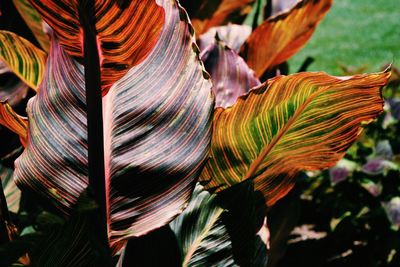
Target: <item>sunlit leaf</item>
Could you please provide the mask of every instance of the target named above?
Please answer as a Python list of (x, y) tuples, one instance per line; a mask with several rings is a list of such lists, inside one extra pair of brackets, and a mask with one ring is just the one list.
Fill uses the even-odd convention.
[(302, 0), (271, 0), (271, 16), (277, 15), (279, 13), (288, 11), (298, 2)]
[(172, 229), (175, 233), (182, 250), (182, 266), (233, 266), (232, 249), (232, 245), (227, 230), (221, 220), (221, 214), (225, 211), (217, 205), (216, 195), (212, 195), (206, 191), (204, 191), (202, 186), (198, 185), (196, 187), (189, 204), (182, 214), (173, 221), (170, 225)]
[[(176, 2), (161, 1), (163, 9), (151, 1), (133, 1), (124, 9), (119, 9), (115, 0), (100, 7), (99, 13), (109, 11), (96, 25), (108, 30), (98, 32), (109, 34), (122, 27), (124, 40), (129, 44), (135, 43), (133, 53), (138, 53), (131, 64), (137, 64), (139, 59), (144, 60), (138, 65), (129, 67), (129, 71), (124, 71), (124, 76), (111, 86), (107, 95), (103, 97), (103, 107), (106, 191), (110, 242), (112, 246), (129, 238), (145, 234), (168, 223), (182, 211), (192, 192), (197, 178), (207, 158), (210, 140), (213, 103), (211, 85), (194, 50), (194, 40), (184, 11), (178, 7)], [(61, 27), (54, 32), (61, 36), (64, 46), (59, 45), (57, 37), (53, 37), (46, 73), (37, 95), (29, 101), (27, 109), (29, 124), (28, 144), (22, 155), (16, 160), (14, 178), (20, 187), (34, 191), (52, 203), (65, 215), (69, 215), (78, 198), (88, 185), (88, 156), (86, 108), (83, 66), (78, 62), (81, 50), (79, 40), (78, 27), (65, 34)], [(71, 25), (76, 18), (61, 9), (62, 1), (51, 4), (53, 17), (46, 13), (42, 16), (52, 24), (59, 19), (62, 26)], [(122, 57), (129, 56), (123, 50), (128, 50), (125, 43), (121, 48), (122, 55), (111, 49), (103, 50), (104, 61), (115, 52), (109, 60), (123, 61)], [(106, 72), (103, 77), (114, 76), (113, 81), (119, 77), (112, 68), (102, 66), (101, 72)], [(142, 42), (134, 43), (143, 35), (150, 38)], [(148, 52), (156, 36), (157, 42), (153, 50)], [(113, 36), (104, 36), (98, 38), (114, 40)], [(39, 7), (44, 8), (44, 3), (36, 3)], [(156, 32), (164, 24), (161, 34)], [(134, 31), (133, 37), (127, 34)], [(133, 8), (138, 9), (131, 14)]]
[(247, 65), (241, 57), (234, 51), (225, 45), (223, 42), (217, 39), (201, 53), (201, 58), (204, 63), (206, 70), (210, 73), (213, 83), (213, 90), (216, 96), (216, 107), (228, 107), (235, 103), (238, 97), (248, 92), (252, 88), (260, 84), (260, 81), (255, 77), (254, 73)]
[(217, 34), (220, 40), (224, 41), (227, 46), (233, 50), (238, 53), (240, 48), (246, 40), (250, 35), (252, 30), (250, 26), (245, 25), (229, 24), (229, 25), (210, 28), (207, 32), (201, 35), (199, 39), (199, 45), (201, 52), (208, 46), (214, 42)]
[(288, 76), (279, 76), (250, 91), (248, 95), (239, 98), (235, 105), (228, 109), (219, 108), (215, 109), (211, 156), (201, 176), (201, 180), (208, 182), (207, 187), (221, 190), (248, 179), (253, 179), (257, 190), (263, 192), (268, 205), (272, 205), (292, 188), (296, 175), (301, 171), (319, 170), (333, 166), (344, 154), (346, 150), (361, 133), (361, 126), (375, 118), (384, 109), (380, 90), (387, 83), (390, 73), (386, 71), (382, 73), (339, 78), (333, 77), (323, 73), (301, 73)]
[(247, 8), (251, 8), (251, 5), (254, 0), (188, 0), (181, 0), (182, 4), (188, 12), (192, 22), (194, 28), (197, 35), (199, 36), (205, 32), (212, 27), (228, 24), (229, 21), (231, 21), (232, 17), (236, 15)]
[(25, 22), (36, 38), (41, 47), (45, 51), (49, 51), (50, 43), (48, 35), (45, 33), (44, 28), (43, 21), (38, 13), (27, 0), (13, 0), (14, 5)]
[(251, 68), (255, 71), (257, 76), (260, 77), (269, 69), (287, 60), (301, 49), (310, 38), (317, 25), (322, 19), (329, 9), (333, 0), (303, 0), (289, 11), (268, 19), (254, 30), (241, 49), (241, 54)]
[[(95, 16), (94, 20), (97, 36), (97, 42), (101, 64), (101, 77), (103, 96), (107, 93), (111, 85), (125, 75), (131, 68), (144, 60), (149, 54), (154, 47), (159, 37), (164, 24), (164, 14), (163, 9), (152, 0), (138, 1), (112, 1), (108, 0), (103, 2), (95, 1)], [(37, 9), (44, 19), (52, 28), (59, 39), (59, 41), (67, 53), (79, 62), (83, 59), (83, 30), (80, 23), (80, 0), (62, 0), (60, 1), (48, 0), (41, 1), (37, 0), (30, 0), (33, 6)]]
[(5, 31), (0, 31), (0, 60), (4, 62), (15, 75), (16, 75), (30, 87), (35, 90), (40, 83), (44, 74), (46, 55), (45, 53), (23, 38), (13, 33)]

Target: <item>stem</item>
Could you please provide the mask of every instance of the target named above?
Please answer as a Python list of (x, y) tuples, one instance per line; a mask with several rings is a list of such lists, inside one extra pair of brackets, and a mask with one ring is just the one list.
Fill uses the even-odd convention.
[(93, 216), (93, 226), (98, 227), (97, 231), (100, 243), (108, 255), (109, 263), (103, 262), (107, 266), (111, 266), (111, 259), (109, 250), (107, 221), (106, 198), (105, 176), (103, 132), (102, 107), (101, 81), (100, 74), (100, 64), (96, 36), (97, 34), (95, 26), (95, 0), (81, 0), (79, 12), (80, 20), (83, 29), (84, 37), (84, 60), (87, 113), (88, 141), (88, 165), (89, 187), (94, 195), (94, 199), (99, 207)]

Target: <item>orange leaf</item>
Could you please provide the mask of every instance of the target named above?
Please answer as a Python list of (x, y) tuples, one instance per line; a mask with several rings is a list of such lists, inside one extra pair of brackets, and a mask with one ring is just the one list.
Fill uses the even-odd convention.
[(241, 56), (246, 59), (249, 67), (253, 69), (258, 77), (262, 76), (264, 72), (277, 65), (287, 60), (301, 49), (310, 38), (316, 27), (331, 7), (333, 0), (304, 0), (300, 2), (289, 11), (268, 19), (255, 29), (241, 49)]
[(387, 71), (382, 73), (339, 78), (322, 73), (301, 73), (288, 76), (280, 76), (270, 80), (242, 97), (229, 109), (219, 108), (215, 109), (212, 143), (210, 158), (201, 176), (201, 181), (209, 181), (207, 188), (215, 188), (219, 191), (251, 178), (255, 184), (255, 188), (263, 193), (268, 205), (272, 205), (289, 191), (294, 184), (296, 175), (301, 171), (312, 171), (331, 167), (342, 157), (349, 146), (354, 142), (361, 132), (363, 124), (372, 120), (383, 110), (383, 101), (380, 90), (388, 81), (391, 73)]

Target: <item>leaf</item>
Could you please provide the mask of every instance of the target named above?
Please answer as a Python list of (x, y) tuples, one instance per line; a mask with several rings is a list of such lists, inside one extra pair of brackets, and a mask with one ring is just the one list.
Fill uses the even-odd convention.
[[(142, 62), (149, 54), (154, 47), (160, 36), (164, 23), (165, 15), (163, 9), (152, 0), (132, 1), (115, 1), (108, 0), (100, 2), (95, 0), (95, 16), (94, 21), (98, 47), (100, 60), (102, 89), (103, 96), (107, 93), (113, 83), (120, 79), (134, 66)], [(59, 41), (67, 53), (80, 63), (83, 59), (83, 50), (84, 46), (83, 30), (81, 26), (79, 14), (81, 0), (60, 0), (62, 1), (48, 0), (43, 1), (37, 0), (29, 0), (38, 11), (53, 30), (59, 39)]]
[(272, 205), (292, 188), (296, 174), (302, 171), (319, 170), (333, 166), (344, 154), (347, 148), (354, 142), (361, 132), (361, 126), (375, 118), (384, 109), (380, 90), (387, 82), (390, 76), (389, 72), (380, 73), (338, 78), (322, 73), (301, 73), (288, 76), (280, 76), (270, 80), (241, 98), (230, 109), (219, 108), (215, 109), (212, 143), (210, 158), (201, 176), (201, 180), (208, 183), (206, 188), (214, 188), (219, 191), (246, 180), (250, 179), (254, 180), (255, 188), (264, 194), (268, 206)]
[(2, 162), (0, 162), (0, 178), (4, 192), (4, 194), (6, 198), (8, 209), (10, 212), (17, 213), (19, 209), (20, 204), (21, 192), (16, 185), (12, 178), (13, 173), (12, 169), (3, 166)]
[(0, 60), (4, 62), (15, 75), (16, 75), (30, 87), (36, 90), (42, 79), (44, 72), (46, 57), (45, 53), (23, 38), (16, 35), (16, 34), (6, 31), (0, 31)]
[(217, 34), (219, 39), (226, 43), (226, 45), (237, 53), (242, 45), (250, 35), (252, 30), (250, 26), (245, 25), (229, 24), (230, 25), (214, 27), (210, 28), (207, 32), (201, 35), (199, 39), (199, 45), (201, 52), (208, 46), (214, 43)]
[(19, 135), (20, 139), (21, 142), (23, 146), (26, 146), (28, 132), (27, 134), (28, 123), (28, 119), (17, 114), (8, 103), (4, 101), (0, 101), (0, 124), (6, 127), (15, 133)]
[(253, 1), (255, 0), (206, 0), (182, 0), (182, 4), (188, 12), (192, 22), (195, 31), (198, 36), (206, 32), (211, 28), (217, 26), (223, 25), (228, 23), (235, 14), (239, 13), (245, 9), (250, 7)]
[(43, 21), (38, 13), (27, 0), (13, 0), (14, 5), (25, 22), (34, 35), (41, 47), (45, 52), (49, 51), (50, 43), (48, 35), (44, 32), (43, 27)]
[(275, 66), (286, 61), (301, 49), (310, 38), (316, 27), (330, 8), (333, 0), (302, 0), (289, 11), (268, 19), (254, 30), (241, 49), (240, 55), (245, 59), (250, 68), (256, 72), (257, 77), (261, 77), (263, 73)]
[(248, 92), (251, 88), (260, 84), (260, 81), (254, 76), (254, 72), (247, 66), (243, 59), (221, 41), (215, 39), (215, 42), (207, 47), (201, 54), (201, 58), (204, 63), (206, 70), (210, 73), (213, 83), (213, 88), (216, 98), (216, 107), (225, 107), (230, 106), (235, 103), (238, 97)]
[(170, 225), (176, 236), (182, 250), (182, 266), (234, 266), (232, 255), (232, 245), (227, 230), (221, 220), (221, 214), (225, 211), (216, 203), (216, 195), (212, 195), (206, 191), (204, 191), (202, 186), (197, 185), (190, 201), (187, 207)]
[(23, 100), (27, 97), (28, 93), (29, 87), (23, 82), (15, 75), (11, 71), (0, 59), (0, 78), (1, 82), (0, 87), (0, 101), (6, 101), (12, 106), (16, 106)]
[(271, 3), (271, 16), (274, 16), (280, 13), (289, 11), (292, 8), (299, 2), (302, 0), (272, 0)]
[(248, 180), (244, 182), (233, 186), (217, 194), (218, 198), (218, 205), (222, 207), (227, 211), (222, 214), (222, 221), (228, 232), (232, 243), (232, 247), (234, 262), (240, 266), (265, 266), (266, 256), (266, 245), (264, 242), (267, 238), (264, 231), (266, 211), (265, 200), (261, 192), (255, 191), (252, 181)]
[[(213, 99), (211, 93), (211, 84), (194, 49), (194, 40), (184, 11), (177, 6), (176, 2), (162, 1), (165, 17), (159, 15), (156, 19), (164, 21), (164, 27), (153, 50), (143, 62), (129, 69), (125, 76), (112, 85), (107, 95), (103, 97), (103, 103), (106, 191), (110, 243), (114, 248), (127, 239), (143, 235), (170, 222), (174, 217), (182, 211), (191, 194), (208, 154), (211, 132), (211, 119), (213, 107)], [(59, 45), (57, 37), (53, 37), (47, 69), (38, 94), (30, 100), (27, 109), (29, 124), (28, 146), (15, 163), (16, 168), (14, 178), (21, 188), (32, 190), (49, 201), (64, 214), (68, 216), (81, 193), (85, 190), (88, 184), (86, 110), (83, 66), (73, 58)], [(137, 14), (130, 14), (129, 18), (135, 19)], [(147, 42), (144, 49), (148, 49)]]

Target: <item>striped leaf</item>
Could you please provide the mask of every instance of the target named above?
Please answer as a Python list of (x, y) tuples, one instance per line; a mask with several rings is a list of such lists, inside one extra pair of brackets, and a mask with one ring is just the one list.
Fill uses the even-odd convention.
[(40, 83), (44, 74), (46, 55), (45, 53), (23, 38), (16, 35), (16, 34), (6, 31), (0, 31), (0, 60), (8, 66), (10, 70), (29, 86), (33, 89), (36, 89)]
[(171, 228), (175, 233), (181, 249), (182, 261), (182, 266), (234, 266), (232, 250), (232, 245), (227, 230), (221, 220), (221, 216), (224, 211), (217, 203), (216, 199), (216, 195), (212, 195), (206, 191), (204, 191), (202, 186), (197, 185), (187, 208), (170, 224)]
[[(93, 19), (95, 25), (93, 30), (96, 34), (98, 45), (101, 69), (101, 79), (103, 95), (107, 93), (111, 85), (123, 77), (133, 66), (137, 65), (145, 59), (154, 47), (159, 37), (164, 24), (165, 15), (163, 9), (152, 0), (132, 1), (119, 1), (105, 0), (103, 1), (95, 1), (95, 14)], [(80, 22), (80, 0), (29, 0), (33, 6), (37, 9), (44, 19), (53, 29), (65, 51), (77, 61), (82, 62), (83, 58), (84, 42), (83, 29)]]
[(43, 21), (38, 13), (27, 0), (13, 0), (14, 5), (25, 22), (29, 28), (44, 51), (49, 51), (50, 43), (48, 35), (45, 33)]
[(201, 180), (210, 181), (206, 186), (220, 191), (248, 179), (254, 180), (256, 190), (263, 192), (268, 205), (272, 205), (289, 191), (295, 182), (294, 176), (302, 170), (309, 171), (331, 167), (343, 156), (346, 150), (355, 140), (362, 130), (362, 124), (371, 121), (382, 111), (383, 103), (380, 90), (387, 82), (391, 74), (387, 71), (383, 73), (338, 78), (322, 73), (301, 73), (288, 76), (280, 76), (270, 80), (239, 99), (233, 107), (225, 109), (219, 108), (215, 109), (211, 156), (201, 176)]
[[(194, 51), (194, 39), (184, 11), (174, 1), (161, 1), (162, 8), (146, 1), (133, 1), (119, 13), (115, 2), (106, 5), (110, 13), (106, 21), (100, 20), (108, 26), (112, 18), (126, 19), (125, 9), (129, 14), (129, 28), (135, 28), (135, 36), (152, 35), (145, 30), (151, 27), (153, 32), (158, 30), (161, 21), (165, 24), (154, 48), (140, 64), (132, 67), (117, 81), (112, 85), (107, 95), (103, 97), (105, 168), (109, 240), (112, 246), (133, 236), (139, 236), (168, 223), (181, 212), (190, 196), (207, 157), (211, 135), (211, 124), (213, 105), (213, 98), (211, 94), (211, 83), (200, 62), (199, 57)], [(50, 201), (64, 214), (68, 216), (77, 200), (88, 184), (88, 156), (86, 106), (84, 82), (84, 70), (77, 56), (71, 57), (77, 37), (74, 29), (71, 33), (71, 44), (66, 45), (67, 39), (59, 28), (53, 30), (62, 37), (63, 47), (55, 36), (52, 41), (46, 73), (37, 95), (29, 101), (27, 109), (29, 123), (27, 147), (15, 163), (14, 179), (20, 187), (32, 190)], [(126, 24), (115, 20), (108, 30), (119, 30), (116, 25), (125, 28)], [(59, 17), (55, 13), (53, 18), (48, 13), (42, 16), (53, 24)], [(53, 8), (54, 12), (66, 13), (59, 7), (65, 2), (57, 1), (60, 5)], [(114, 73), (114, 68), (101, 68), (108, 75)], [(67, 23), (74, 18), (69, 15), (59, 23)], [(41, 3), (35, 3), (41, 9), (50, 10)], [(149, 48), (148, 39), (143, 48), (146, 52)], [(136, 52), (142, 56), (146, 55), (137, 48)], [(113, 59), (120, 62), (118, 52)], [(136, 40), (127, 39), (128, 44)], [(130, 14), (132, 8), (138, 9)]]
[(0, 178), (4, 192), (4, 194), (6, 198), (8, 209), (10, 212), (17, 213), (19, 209), (20, 203), (21, 192), (18, 188), (14, 182), (12, 178), (13, 172), (13, 170), (4, 166), (3, 165), (1, 161), (0, 164)]
[(194, 27), (196, 34), (199, 36), (205, 32), (212, 27), (223, 25), (228, 23), (234, 17), (240, 15), (241, 12), (247, 8), (251, 8), (251, 4), (255, 1), (253, 0), (182, 0), (182, 4), (188, 12)]
[(213, 88), (216, 98), (216, 107), (228, 107), (235, 103), (236, 99), (240, 96), (248, 92), (251, 88), (260, 84), (260, 81), (256, 78), (254, 73), (237, 53), (225, 45), (222, 41), (215, 39), (214, 43), (210, 44), (201, 54), (201, 58), (204, 63), (206, 70), (210, 73), (213, 83)]
[(302, 0), (289, 11), (268, 19), (255, 29), (242, 47), (240, 53), (246, 61), (251, 69), (253, 69), (258, 77), (262, 76), (264, 72), (279, 64), (284, 62), (300, 50), (310, 38), (316, 27), (323, 18), (332, 5), (333, 0)]

